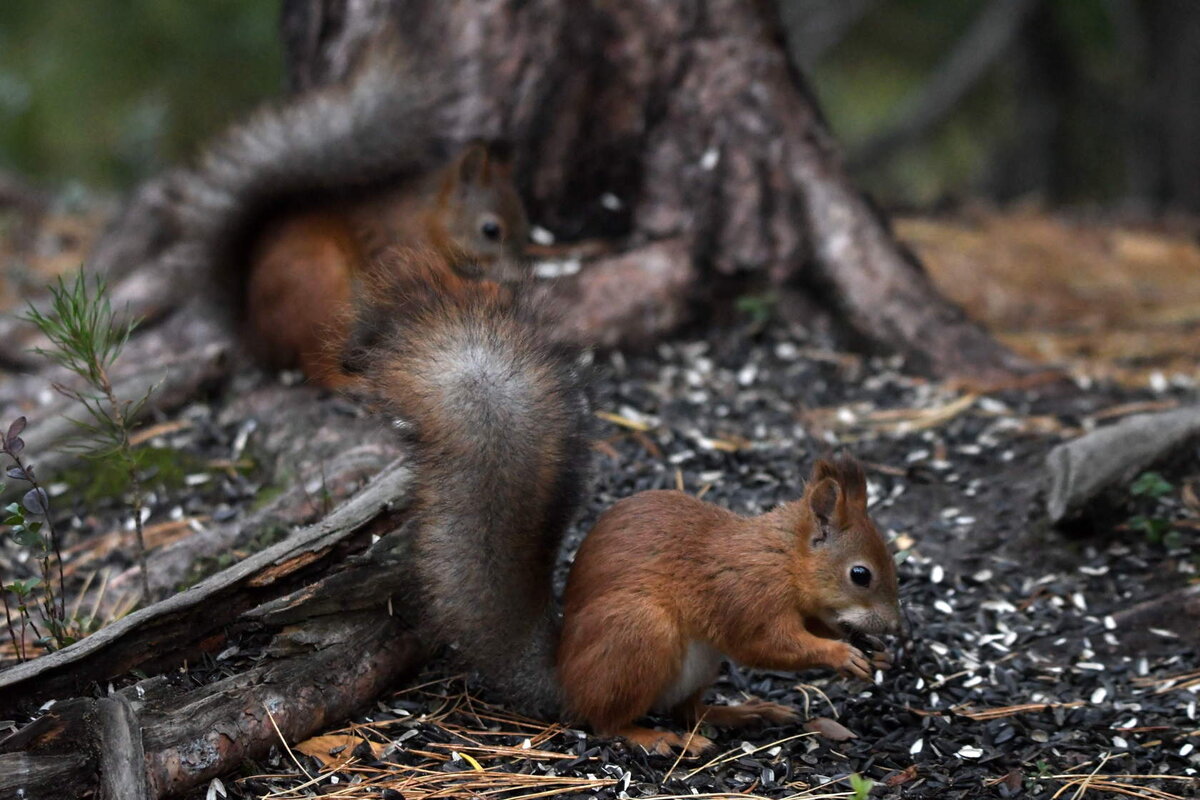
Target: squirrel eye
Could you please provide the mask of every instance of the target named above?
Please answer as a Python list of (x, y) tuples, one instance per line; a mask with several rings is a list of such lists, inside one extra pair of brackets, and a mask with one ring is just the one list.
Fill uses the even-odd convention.
[(502, 227), (498, 222), (492, 219), (487, 219), (481, 224), (480, 229), (481, 234), (490, 241), (499, 241), (502, 234)]
[(870, 584), (872, 575), (870, 570), (866, 567), (858, 565), (851, 568), (849, 573), (852, 582), (861, 587), (866, 587)]

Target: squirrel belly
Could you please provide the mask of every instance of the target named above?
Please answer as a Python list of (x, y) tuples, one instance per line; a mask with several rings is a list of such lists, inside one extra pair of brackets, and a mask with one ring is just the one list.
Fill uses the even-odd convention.
[(745, 666), (793, 671), (822, 666), (869, 681), (873, 670), (891, 665), (882, 647), (871, 657), (843, 638), (900, 631), (895, 568), (884, 540), (867, 513), (865, 480), (858, 462), (843, 458), (818, 462), (802, 498), (756, 518), (744, 518), (678, 491), (648, 491), (620, 501), (602, 516), (581, 545), (568, 579), (557, 668), (568, 715), (604, 735), (619, 735), (658, 753), (677, 746), (698, 753), (710, 744), (708, 740), (638, 727), (637, 720), (651, 711), (670, 711), (682, 722), (703, 719), (719, 726), (794, 719), (793, 709), (756, 700), (730, 707), (705, 706), (702, 694), (717, 677), (720, 660), (727, 657)]
[(447, 270), (437, 253), (392, 252), (388, 260), (405, 259), (404, 265), (385, 262), (351, 334), (346, 368), (358, 376), (370, 401), (410, 443), (414, 459), (414, 504), (417, 572), (427, 612), (424, 624), (435, 640), (456, 646), (468, 664), (515, 706), (533, 715), (556, 716), (561, 704), (553, 667), (559, 628), (552, 595), (552, 572), (564, 531), (582, 500), (589, 461), (589, 405), (577, 353), (549, 342), (538, 311), (520, 291), (502, 290), (493, 282), (464, 279)]

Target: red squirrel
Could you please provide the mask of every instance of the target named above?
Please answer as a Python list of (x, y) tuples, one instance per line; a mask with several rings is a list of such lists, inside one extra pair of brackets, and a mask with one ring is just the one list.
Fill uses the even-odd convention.
[[(364, 49), (359, 64), (344, 81), (299, 94), (282, 103), (262, 109), (226, 131), (207, 147), (195, 168), (174, 173), (168, 191), (178, 194), (178, 241), (161, 257), (163, 274), (210, 274), (214, 299), (240, 329), (248, 350), (266, 365), (277, 368), (300, 367), (312, 382), (335, 387), (346, 382), (337, 361), (353, 314), (350, 304), (360, 278), (386, 248), (397, 246), (432, 249), (441, 255), (440, 264), (472, 279), (511, 280), (525, 271), (519, 260), (529, 234), (525, 210), (514, 184), (509, 149), (496, 143), (449, 141), (433, 110), (450, 99), (440, 97), (444, 82), (422, 72), (399, 53), (395, 32), (387, 27)], [(196, 291), (181, 277), (179, 291)]]
[(677, 491), (646, 491), (619, 502), (602, 516), (579, 548), (566, 587), (563, 628), (557, 654), (558, 672), (568, 716), (589, 724), (598, 734), (619, 736), (660, 754), (678, 746), (695, 755), (711, 746), (709, 739), (640, 727), (636, 720), (653, 711), (670, 713), (684, 723), (702, 720), (720, 726), (792, 721), (797, 714), (789, 707), (756, 700), (732, 706), (707, 706), (702, 699), (726, 657), (748, 667), (789, 670), (826, 667), (869, 681), (874, 668), (889, 668), (891, 660), (881, 648), (870, 657), (844, 637), (899, 632), (901, 624), (895, 567), (884, 540), (868, 514), (865, 478), (859, 462), (844, 457), (818, 461), (802, 498), (757, 517), (745, 518)]
[(760, 701), (724, 708), (702, 704), (724, 655), (749, 666), (789, 669), (828, 666), (862, 679), (890, 663), (885, 653), (868, 656), (844, 637), (896, 631), (900, 621), (895, 570), (885, 542), (867, 514), (863, 469), (850, 458), (818, 462), (802, 499), (751, 520), (677, 492), (645, 492), (617, 503), (584, 539), (569, 576), (562, 623), (555, 613), (551, 577), (563, 535), (587, 488), (591, 415), (579, 350), (552, 342), (544, 310), (523, 286), (463, 278), (435, 251), (389, 251), (359, 301), (343, 364), (366, 399), (409, 444), (414, 464), (414, 563), (421, 596), (425, 640), (455, 645), (461, 657), (514, 707), (532, 715), (588, 722), (599, 734), (618, 735), (659, 753), (678, 745), (696, 753), (710, 742), (637, 727), (636, 720), (655, 709), (721, 724), (789, 720), (793, 710)]

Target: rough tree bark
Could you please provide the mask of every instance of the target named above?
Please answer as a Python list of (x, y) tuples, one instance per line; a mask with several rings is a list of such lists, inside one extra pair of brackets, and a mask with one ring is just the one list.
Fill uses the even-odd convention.
[[(384, 26), (393, 26), (411, 62), (438, 79), (437, 106), (427, 109), (449, 148), (477, 136), (502, 137), (515, 144), (520, 185), (535, 220), (565, 242), (603, 243), (581, 256), (581, 270), (542, 285), (566, 309), (562, 334), (568, 338), (607, 345), (647, 343), (694, 317), (714, 299), (770, 286), (804, 290), (858, 337), (908, 355), (918, 369), (990, 383), (1029, 368), (939, 294), (918, 262), (896, 242), (881, 217), (848, 181), (841, 156), (804, 81), (788, 59), (774, 3), (715, 0), (606, 2), (573, 0), (287, 0), (282, 19), (290, 87), (299, 92), (344, 79), (366, 42)], [(118, 303), (129, 302), (142, 315), (158, 320), (188, 299), (205, 276), (177, 274), (177, 265), (188, 261), (177, 210), (188, 173), (178, 169), (147, 185), (93, 256), (92, 265), (113, 275)], [(0, 322), (0, 356), (19, 363), (26, 340), (11, 320)]]
[(137, 800), (177, 796), (235, 768), (247, 759), (262, 758), (282, 737), (291, 743), (344, 719), (367, 700), (380, 694), (421, 663), (421, 647), (401, 621), (381, 611), (359, 611), (313, 622), (302, 629), (277, 633), (261, 659), (249, 670), (191, 690), (184, 682), (154, 677), (100, 699), (81, 697), (56, 704), (53, 709), (0, 744), (0, 800), (98, 796), (115, 800)]
[(790, 66), (773, 3), (708, 0), (701, 2), (604, 2), (526, 1), (290, 0), (284, 4), (283, 21), (290, 85), (303, 89), (342, 79), (370, 33), (392, 19), (414, 61), (452, 84), (453, 107), (442, 110), (448, 140), (461, 141), (479, 134), (509, 138), (517, 147), (518, 173), (534, 219), (567, 240), (600, 235), (610, 239), (615, 251), (586, 261), (579, 274), (549, 289), (569, 299), (569, 335), (610, 344), (649, 339), (687, 319), (734, 276), (775, 284), (797, 282), (820, 296), (857, 334), (905, 353), (927, 370), (988, 381), (1004, 379), (1025, 366), (940, 295), (918, 263), (899, 247), (880, 218), (846, 179), (839, 153), (802, 78)]

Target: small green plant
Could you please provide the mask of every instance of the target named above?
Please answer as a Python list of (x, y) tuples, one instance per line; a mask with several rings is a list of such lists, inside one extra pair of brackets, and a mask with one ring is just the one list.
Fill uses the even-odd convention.
[(1160, 473), (1149, 471), (1141, 474), (1133, 483), (1130, 488), (1130, 493), (1135, 496), (1158, 499), (1172, 492), (1174, 487)]
[[(65, 646), (72, 640), (67, 627), (63, 566), (58, 536), (50, 509), (50, 497), (38, 481), (32, 465), (22, 459), (25, 443), (21, 436), (28, 422), (24, 416), (14, 420), (0, 438), (0, 451), (11, 461), (6, 473), (9, 478), (24, 483), (29, 487), (20, 500), (7, 505), (5, 522), (14, 541), (29, 552), (40, 566), (40, 576), (22, 581), (12, 581), (0, 587), (9, 632), (22, 662), (28, 657), (24, 644), (24, 628), (32, 629), (37, 644), (48, 648)], [(11, 593), (16, 597), (18, 617), (22, 626), (22, 635), (17, 635), (7, 597)], [(46, 631), (42, 632), (34, 621), (33, 609), (40, 611)], [(58, 591), (54, 589), (56, 571)], [(0, 493), (6, 488), (0, 483)]]
[[(28, 655), (24, 633), (25, 628), (32, 629), (38, 643), (45, 640), (32, 618), (29, 605), (37, 605), (35, 590), (41, 583), (41, 579), (34, 577), (23, 581), (15, 580), (1, 587), (6, 621), (10, 637), (16, 649), (19, 663), (28, 660)], [(8, 598), (9, 593), (16, 597), (16, 609), (22, 632), (19, 634), (13, 620), (12, 610)]]
[(1170, 528), (1169, 520), (1162, 518), (1143, 515), (1135, 515), (1128, 520), (1128, 524), (1131, 529), (1143, 533), (1148, 541), (1155, 544), (1162, 543), (1167, 535)]
[(745, 315), (753, 327), (758, 328), (770, 321), (779, 298), (773, 291), (760, 294), (748, 294), (740, 296), (736, 299), (735, 304), (737, 311)]
[(90, 286), (80, 269), (70, 282), (61, 278), (51, 288), (50, 313), (43, 313), (31, 305), (25, 315), (51, 342), (52, 347), (37, 351), (82, 379), (86, 388), (78, 389), (55, 383), (54, 388), (63, 395), (78, 402), (86, 412), (85, 419), (73, 420), (86, 433), (80, 452), (94, 458), (115, 458), (128, 475), (136, 539), (136, 554), (140, 570), (143, 598), (150, 599), (142, 516), (145, 498), (139, 475), (139, 461), (131, 440), (133, 424), (153, 390), (136, 399), (122, 399), (116, 395), (109, 373), (137, 324), (137, 320), (121, 319), (113, 312), (104, 280), (97, 276)]
[(868, 800), (869, 796), (874, 784), (871, 780), (862, 776), (857, 773), (850, 774), (850, 781), (854, 800)]
[(1144, 498), (1138, 505), (1142, 509), (1152, 505), (1153, 511), (1137, 514), (1129, 518), (1126, 523), (1129, 529), (1140, 532), (1153, 544), (1161, 544), (1170, 550), (1183, 549), (1187, 544), (1183, 533), (1175, 528), (1170, 513), (1164, 509), (1158, 501), (1175, 491), (1176, 487), (1158, 472), (1148, 471), (1138, 476), (1129, 488), (1131, 497)]

